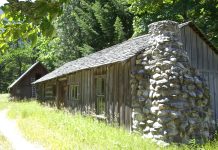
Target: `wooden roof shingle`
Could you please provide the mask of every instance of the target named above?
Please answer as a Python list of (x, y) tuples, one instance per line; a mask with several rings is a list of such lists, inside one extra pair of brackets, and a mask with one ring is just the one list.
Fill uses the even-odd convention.
[(89, 55), (78, 59), (67, 63), (48, 74), (38, 80), (33, 83), (37, 83), (52, 79), (75, 72), (79, 70), (81, 70), (100, 66), (117, 62), (120, 62), (128, 59), (147, 47), (148, 45), (148, 40), (150, 36), (149, 34), (130, 39), (126, 41), (108, 48), (106, 48), (102, 50)]
[[(134, 38), (130, 39), (121, 43), (94, 53), (84, 57), (78, 59), (67, 63), (48, 74), (33, 83), (38, 83), (53, 79), (59, 77), (75, 72), (79, 70), (87, 69), (113, 63), (118, 62), (124, 61), (132, 57), (144, 49), (149, 46), (148, 42), (151, 36), (151, 35), (147, 34)], [(192, 28), (211, 48), (211, 49), (217, 53), (217, 49), (213, 45), (206, 37), (201, 31), (201, 30), (196, 27), (193, 22), (187, 22), (179, 25), (179, 28), (184, 28), (182, 27), (188, 26)]]

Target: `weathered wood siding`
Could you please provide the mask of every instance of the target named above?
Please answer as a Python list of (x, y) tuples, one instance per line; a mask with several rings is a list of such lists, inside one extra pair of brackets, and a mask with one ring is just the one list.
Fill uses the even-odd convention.
[(200, 72), (200, 73), (206, 80), (208, 84), (209, 90), (210, 88), (211, 105), (213, 112), (213, 117), (217, 123), (218, 119), (218, 56), (205, 42), (191, 27), (187, 26), (186, 26), (182, 28), (181, 29), (181, 39), (184, 45), (183, 44), (184, 49), (187, 53), (190, 59), (192, 66), (197, 68)]
[[(96, 90), (95, 92), (96, 87), (95, 83), (96, 77), (104, 76), (105, 80), (105, 95), (106, 109), (105, 107), (106, 116), (110, 122), (116, 122), (128, 129), (130, 129), (131, 123), (131, 107), (130, 82), (130, 70), (131, 72), (130, 60), (125, 62), (112, 64), (99, 67), (90, 69), (82, 70), (71, 74), (67, 76), (68, 80), (67, 84), (69, 89), (69, 97), (67, 103), (71, 108), (78, 110), (82, 112), (95, 113), (96, 109)], [(73, 100), (72, 95), (71, 85), (79, 85), (79, 100)]]
[[(32, 98), (36, 96), (34, 94), (33, 96), (32, 90), (35, 85), (32, 85), (32, 82), (35, 80), (35, 75), (38, 74), (42, 75), (43, 76), (49, 72), (43, 67), (44, 66), (38, 65), (37, 66), (25, 75), (15, 86), (11, 88), (9, 92), (11, 97), (14, 97), (19, 99), (28, 98)], [(33, 78), (34, 80), (32, 80)]]
[(55, 82), (50, 81), (50, 82), (45, 83), (44, 86), (44, 94), (45, 100), (54, 100), (56, 95), (55, 94)]
[(37, 99), (39, 99), (41, 101), (55, 101), (56, 91), (56, 84), (55, 80), (51, 80), (43, 83), (38, 84), (37, 87)]

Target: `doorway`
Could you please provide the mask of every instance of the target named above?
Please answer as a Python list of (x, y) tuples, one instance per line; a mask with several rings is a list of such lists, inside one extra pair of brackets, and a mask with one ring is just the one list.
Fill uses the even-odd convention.
[(68, 91), (67, 80), (62, 80), (64, 81), (57, 81), (59, 82), (58, 89), (58, 100), (57, 104), (58, 108), (63, 107), (67, 105), (67, 103), (68, 93), (67, 95)]

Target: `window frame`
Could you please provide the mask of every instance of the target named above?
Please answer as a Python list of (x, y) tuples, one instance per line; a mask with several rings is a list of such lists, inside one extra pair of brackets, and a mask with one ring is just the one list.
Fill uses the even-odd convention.
[(72, 84), (70, 85), (71, 95), (70, 96), (71, 100), (80, 100), (79, 95), (79, 84)]
[[(106, 80), (105, 75), (96, 75), (95, 78), (95, 93), (96, 99), (95, 97), (96, 107), (95, 105), (96, 109), (96, 114), (99, 115), (105, 115), (106, 109)], [(97, 82), (102, 82), (100, 83)], [(99, 84), (100, 84), (100, 88), (99, 85)], [(100, 80), (102, 81), (99, 81)]]

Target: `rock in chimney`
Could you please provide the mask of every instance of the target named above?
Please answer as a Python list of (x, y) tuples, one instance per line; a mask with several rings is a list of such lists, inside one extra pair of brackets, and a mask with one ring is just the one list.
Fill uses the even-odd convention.
[(144, 68), (142, 78), (137, 78), (137, 74), (131, 74), (132, 80), (131, 84), (132, 90), (133, 111), (132, 116), (133, 120), (132, 125), (132, 130), (143, 135), (146, 138), (151, 138), (160, 143), (169, 143), (173, 142), (182, 143), (188, 143), (191, 139), (195, 139), (201, 143), (207, 140), (210, 136), (210, 128), (213, 126), (211, 122), (212, 122), (209, 91), (204, 79), (200, 76), (195, 68), (191, 67), (188, 56), (182, 49), (182, 44), (179, 37), (179, 30), (177, 22), (166, 20), (168, 21), (161, 21), (153, 23), (149, 25), (149, 32), (150, 36), (149, 47), (140, 54), (143, 58), (140, 57), (141, 61), (137, 61), (136, 68)]

